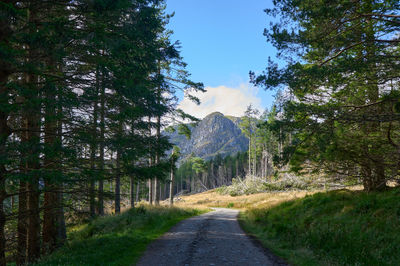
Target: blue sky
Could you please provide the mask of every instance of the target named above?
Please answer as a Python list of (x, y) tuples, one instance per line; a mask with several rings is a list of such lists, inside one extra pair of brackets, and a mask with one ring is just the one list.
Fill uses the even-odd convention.
[(271, 106), (274, 93), (265, 91), (261, 88), (253, 88), (249, 82), (249, 71), (261, 72), (265, 67), (269, 56), (275, 58), (276, 50), (268, 43), (263, 35), (263, 30), (268, 26), (271, 19), (262, 10), (272, 6), (272, 1), (254, 0), (167, 0), (167, 13), (175, 12), (175, 16), (171, 20), (168, 28), (174, 31), (173, 40), (179, 40), (182, 46), (181, 53), (186, 63), (194, 81), (202, 81), (209, 91), (203, 97), (203, 104), (199, 107), (195, 107), (185, 100), (180, 104), (185, 111), (192, 112), (200, 117), (211, 111), (221, 111), (227, 114), (240, 115), (247, 104), (251, 103), (260, 109)]

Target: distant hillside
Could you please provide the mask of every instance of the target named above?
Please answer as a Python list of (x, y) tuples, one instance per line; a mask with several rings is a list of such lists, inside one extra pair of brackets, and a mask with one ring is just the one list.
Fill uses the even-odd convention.
[(193, 153), (194, 155), (207, 160), (212, 158), (218, 154), (220, 154), (224, 157), (234, 153), (246, 151), (248, 148), (248, 139), (242, 134), (240, 129), (238, 126), (240, 122), (240, 118), (228, 116), (225, 116), (221, 113), (215, 112), (210, 114), (200, 121), (196, 127), (191, 127), (192, 136), (190, 140), (184, 136), (180, 135), (176, 132), (172, 133), (163, 133), (170, 137), (172, 143), (181, 149), (182, 157), (183, 159)]

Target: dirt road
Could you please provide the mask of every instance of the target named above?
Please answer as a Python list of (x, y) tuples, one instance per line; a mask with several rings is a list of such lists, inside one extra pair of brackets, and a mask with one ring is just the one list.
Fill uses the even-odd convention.
[(191, 218), (181, 222), (162, 237), (151, 244), (137, 265), (146, 266), (171, 265), (234, 265), (285, 265), (281, 261), (252, 241), (242, 230), (239, 225), (237, 220), (238, 210), (216, 208), (215, 211)]

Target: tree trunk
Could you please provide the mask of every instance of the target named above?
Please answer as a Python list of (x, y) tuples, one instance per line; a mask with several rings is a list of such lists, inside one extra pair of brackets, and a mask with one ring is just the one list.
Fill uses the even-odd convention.
[(251, 165), (251, 141), (252, 137), (251, 139), (251, 132), (249, 135), (249, 147), (248, 154), (249, 152), (248, 157), (248, 174), (250, 175), (252, 174)]
[[(9, 63), (1, 55), (0, 60), (0, 105), (3, 106), (0, 110), (0, 161), (2, 162), (0, 165), (0, 265), (6, 265), (5, 252), (6, 244), (6, 240), (4, 228), (6, 221), (6, 217), (3, 208), (3, 203), (6, 198), (5, 184), (7, 171), (5, 166), (3, 163), (6, 156), (6, 141), (11, 134), (11, 130), (7, 124), (9, 115), (8, 98), (9, 89), (6, 85), (11, 71)], [(11, 19), (3, 13), (0, 17), (0, 44), (7, 46), (12, 33), (10, 25)], [(2, 5), (11, 5), (9, 1), (3, 1)]]
[(257, 176), (257, 154), (256, 147), (254, 147), (254, 158), (253, 162), (254, 168), (253, 175), (256, 176)]
[(174, 171), (173, 166), (171, 166), (170, 175), (170, 184), (169, 201), (171, 207), (173, 204), (173, 199), (174, 193), (173, 189), (174, 185)]
[[(122, 151), (120, 145), (121, 144), (118, 144), (117, 149), (116, 162), (116, 166), (117, 170), (115, 184), (115, 213), (120, 213), (121, 197), (120, 178), (121, 180), (121, 161)], [(118, 138), (122, 139), (123, 129), (123, 124), (122, 120), (120, 120), (118, 126), (118, 132), (117, 134)]]
[(44, 254), (50, 253), (56, 248), (57, 244), (57, 207), (58, 209), (57, 203), (58, 199), (57, 198), (57, 187), (47, 180), (45, 183), (44, 205), (43, 222), (43, 230), (42, 234), (43, 238), (43, 246), (42, 250)]
[[(17, 250), (16, 265), (26, 265), (27, 247), (27, 194), (27, 185), (25, 181), (20, 180), (19, 186), (18, 205), (18, 213), (17, 236)], [(21, 131), (20, 138), (22, 143), (27, 143), (28, 137), (28, 131), (25, 117), (23, 117), (21, 125)], [(20, 173), (26, 175), (27, 173), (26, 153), (25, 150), (21, 150), (20, 169)]]
[[(60, 246), (64, 244), (67, 238), (66, 233), (66, 228), (64, 212), (63, 192), (63, 182), (58, 185), (58, 191), (56, 192), (57, 196), (57, 208), (56, 212), (57, 220), (57, 245)], [(62, 120), (63, 114), (62, 87), (61, 89), (61, 85), (58, 89), (57, 106), (57, 118), (58, 116), (57, 125), (57, 139), (60, 149), (62, 148), (62, 133), (63, 135), (62, 128), (63, 124)], [(60, 161), (58, 163), (59, 171), (62, 176), (63, 173), (63, 167), (62, 162), (60, 157)]]
[(46, 254), (51, 252), (57, 247), (57, 208), (60, 208), (57, 205), (58, 201), (57, 197), (58, 189), (55, 178), (56, 171), (61, 169), (57, 165), (58, 161), (57, 154), (58, 144), (56, 141), (57, 130), (56, 101), (54, 90), (54, 88), (47, 88), (45, 94), (45, 124), (44, 129), (45, 133), (44, 140), (45, 147), (44, 162), (44, 169), (46, 169), (45, 184), (44, 202), (43, 225), (43, 253)]
[(121, 167), (120, 162), (121, 152), (119, 151), (117, 152), (116, 165), (117, 171), (115, 181), (115, 212), (116, 214), (120, 213), (120, 177), (121, 173), (120, 168)]
[(282, 158), (283, 154), (283, 139), (282, 126), (280, 126), (279, 141), (279, 158)]
[(140, 198), (140, 182), (138, 179), (136, 189), (136, 202), (139, 202)]
[[(160, 162), (160, 156), (159, 151), (160, 147), (159, 144), (161, 133), (161, 117), (159, 116), (157, 116), (157, 122), (156, 133), (157, 143), (155, 160), (155, 164), (158, 165)], [(158, 179), (157, 176), (154, 180), (154, 187), (155, 201), (155, 205), (159, 205), (160, 197), (160, 192), (159, 194), (160, 188), (160, 184)], [(161, 96), (160, 93), (160, 88), (159, 90), (159, 100)]]
[(165, 182), (164, 185), (164, 195), (163, 200), (167, 199), (168, 197), (169, 199), (169, 193), (168, 195), (169, 191), (169, 188)]
[[(149, 191), (148, 196), (149, 200), (149, 204), (152, 205), (153, 203), (153, 196), (154, 191), (153, 182), (153, 178), (149, 178), (148, 183), (148, 187)], [(150, 168), (153, 164), (152, 153), (152, 146), (150, 141), (149, 146), (149, 166)], [(151, 118), (149, 115), (148, 119), (149, 125), (149, 136), (150, 138), (152, 134), (151, 125)]]
[[(60, 191), (57, 193), (57, 202), (58, 206), (57, 211), (57, 242), (58, 246), (59, 246), (63, 245), (67, 238), (66, 231), (66, 227), (64, 214), (63, 201), (63, 193)], [(59, 189), (62, 190), (62, 187)]]
[(96, 72), (96, 86), (94, 94), (93, 112), (92, 137), (90, 148), (91, 152), (90, 159), (90, 165), (91, 171), (89, 193), (89, 203), (90, 215), (93, 219), (96, 214), (95, 185), (95, 178), (94, 178), (96, 167), (96, 161), (97, 139), (97, 131), (98, 109), (98, 102), (99, 82), (100, 84), (99, 77), (99, 68), (97, 65)]
[[(102, 79), (101, 89), (100, 96), (100, 139), (99, 170), (100, 174), (99, 172), (98, 193), (98, 215), (103, 216), (104, 214), (104, 174), (105, 176), (104, 167), (104, 160), (105, 138), (105, 88), (104, 79)], [(103, 75), (104, 77), (104, 72)]]
[[(377, 49), (375, 42), (375, 29), (374, 22), (371, 18), (366, 18), (365, 29), (364, 27), (365, 35), (365, 61), (370, 67), (366, 79), (367, 97), (365, 101), (367, 103), (375, 103), (379, 101), (378, 71), (376, 63)], [(374, 150), (379, 150), (381, 143), (377, 143), (373, 140), (367, 144), (368, 146), (364, 147), (369, 161), (369, 175), (363, 177), (367, 179), (364, 188), (367, 191), (379, 191), (387, 189), (386, 182), (384, 160), (382, 154), (373, 154)], [(365, 136), (368, 137), (372, 134), (380, 133), (384, 136), (385, 133), (381, 132), (381, 122), (369, 122), (366, 126), (362, 125), (364, 128)], [(381, 115), (382, 111), (380, 105), (374, 105), (366, 111)], [(366, 13), (372, 13), (372, 1), (368, 0), (363, 2)]]
[(153, 181), (151, 177), (148, 181), (149, 187), (149, 196), (148, 194), (149, 200), (149, 204), (152, 205), (153, 203)]
[(21, 180), (19, 185), (18, 204), (18, 213), (17, 236), (17, 248), (16, 265), (23, 265), (26, 263), (27, 233), (27, 223), (26, 219), (27, 215), (27, 190), (26, 183)]
[(4, 232), (6, 220), (6, 215), (4, 211), (4, 207), (3, 205), (5, 200), (7, 196), (5, 189), (5, 182), (6, 170), (5, 168), (2, 164), (0, 167), (0, 265), (6, 265), (5, 251), (6, 247), (6, 243), (5, 230)]
[(28, 232), (27, 234), (28, 238), (27, 243), (28, 247), (27, 248), (27, 252), (28, 262), (34, 262), (39, 258), (40, 254), (40, 227), (39, 204), (39, 195), (38, 180), (36, 177), (31, 179), (30, 183), (28, 183), (28, 215), (29, 213), (28, 220)]
[(160, 182), (159, 183), (159, 189), (160, 187), (159, 192), (159, 200), (162, 201), (164, 197), (164, 184)]
[[(30, 154), (27, 158), (27, 173), (28, 177), (27, 188), (28, 192), (27, 197), (28, 216), (27, 237), (27, 261), (30, 263), (36, 261), (40, 256), (40, 220), (39, 199), (40, 195), (39, 188), (39, 178), (40, 160), (39, 156), (40, 150), (39, 145), (40, 147), (40, 106), (37, 102), (34, 106), (30, 106), (26, 113), (27, 137), (26, 141), (30, 150)], [(30, 101), (34, 102), (39, 99), (38, 82), (38, 78), (32, 74), (28, 73), (26, 77), (26, 82), (27, 90), (30, 90), (31, 96)], [(32, 53), (30, 50), (29, 53), (32, 57)]]
[(28, 248), (27, 254), (28, 262), (33, 262), (37, 260), (40, 256), (40, 220), (39, 199), (40, 195), (39, 186), (39, 174), (38, 170), (40, 169), (39, 158), (39, 135), (40, 127), (39, 123), (38, 111), (32, 113), (28, 118), (28, 123), (29, 137), (28, 141), (30, 145), (32, 153), (28, 162), (29, 175), (28, 190), (28, 237)]
[[(135, 207), (135, 196), (134, 189), (135, 189), (134, 185), (134, 181), (135, 181), (133, 176), (131, 176), (130, 179), (130, 207), (133, 208)], [(138, 196), (137, 194), (136, 197)]]

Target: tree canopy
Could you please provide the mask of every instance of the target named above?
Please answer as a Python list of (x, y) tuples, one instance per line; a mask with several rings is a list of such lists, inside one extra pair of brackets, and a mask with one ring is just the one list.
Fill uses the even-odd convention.
[(281, 88), (286, 96), (282, 116), (275, 124), (280, 124), (275, 129), (293, 133), (292, 143), (286, 149), (293, 170), (300, 171), (304, 166), (311, 167), (316, 171), (321, 170), (361, 178), (367, 191), (384, 189), (387, 181), (398, 177), (400, 162), (399, 145), (400, 141), (399, 128), (400, 114), (397, 107), (399, 103), (399, 46), (400, 18), (398, 1), (318, 1), (276, 0), (274, 9), (266, 9), (267, 14), (278, 17), (278, 21), (265, 30), (265, 37), (278, 49), (278, 55), (288, 63), (282, 68), (270, 60), (265, 72), (260, 75), (251, 74), (252, 82), (267, 89)]

